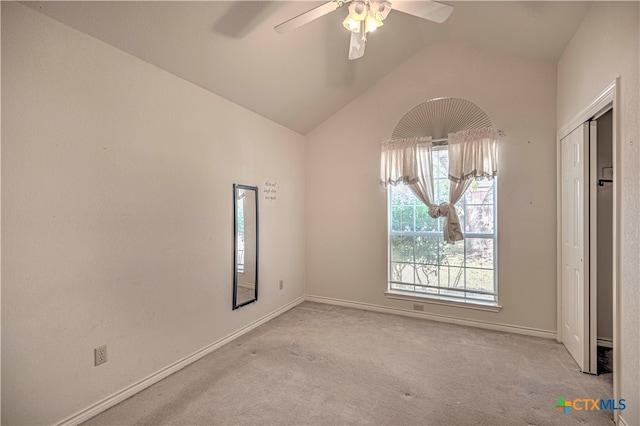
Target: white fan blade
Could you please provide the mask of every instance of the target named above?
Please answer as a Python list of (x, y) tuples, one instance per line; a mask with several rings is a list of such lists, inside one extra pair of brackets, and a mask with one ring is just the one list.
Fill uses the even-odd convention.
[(343, 3), (332, 0), (308, 11), (301, 14), (274, 27), (274, 30), (280, 34), (286, 33), (306, 24), (331, 12), (341, 7)]
[(360, 33), (351, 32), (351, 37), (349, 51), (349, 60), (352, 60), (360, 58), (364, 55), (365, 51), (366, 42)]
[(446, 21), (453, 11), (453, 7), (445, 4), (432, 1), (392, 1), (392, 9), (425, 19), (433, 21), (437, 23), (442, 23)]

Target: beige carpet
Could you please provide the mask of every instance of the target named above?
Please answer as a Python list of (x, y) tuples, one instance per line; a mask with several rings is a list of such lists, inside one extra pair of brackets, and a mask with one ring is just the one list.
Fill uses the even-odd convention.
[(127, 424), (174, 425), (198, 424), (259, 425), (320, 424), (329, 425), (358, 424), (413, 425), (482, 424), (490, 425), (513, 424), (612, 424), (610, 411), (570, 411), (566, 414), (554, 407), (559, 397), (571, 400), (575, 398), (610, 399), (612, 392), (611, 375), (591, 376), (582, 374), (563, 346), (552, 340), (509, 334), (315, 303), (305, 302), (142, 392), (90, 420), (87, 424)]

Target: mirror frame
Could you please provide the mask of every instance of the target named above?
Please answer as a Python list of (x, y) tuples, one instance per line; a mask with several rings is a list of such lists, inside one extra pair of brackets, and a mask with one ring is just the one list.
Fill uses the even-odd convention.
[[(257, 302), (258, 298), (259, 244), (259, 220), (258, 197), (258, 187), (233, 183), (233, 242), (233, 298), (232, 309), (234, 310), (252, 303)], [(254, 297), (250, 299), (238, 303), (238, 272), (237, 268), (238, 256), (238, 222), (237, 218), (238, 210), (238, 190), (253, 191), (255, 206), (255, 284)]]

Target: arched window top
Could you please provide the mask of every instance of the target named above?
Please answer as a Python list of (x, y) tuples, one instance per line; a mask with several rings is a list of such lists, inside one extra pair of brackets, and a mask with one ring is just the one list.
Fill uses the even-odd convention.
[(397, 124), (392, 134), (391, 140), (427, 136), (431, 136), (433, 140), (446, 139), (449, 133), (489, 127), (493, 127), (492, 122), (484, 111), (473, 103), (464, 99), (445, 97), (430, 100), (418, 105), (408, 112)]

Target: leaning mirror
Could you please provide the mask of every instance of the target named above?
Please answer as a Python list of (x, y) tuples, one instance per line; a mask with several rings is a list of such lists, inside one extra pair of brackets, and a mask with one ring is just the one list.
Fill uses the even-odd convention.
[(258, 289), (258, 187), (234, 184), (234, 272), (233, 295), (233, 309), (237, 309), (250, 303), (257, 301)]

